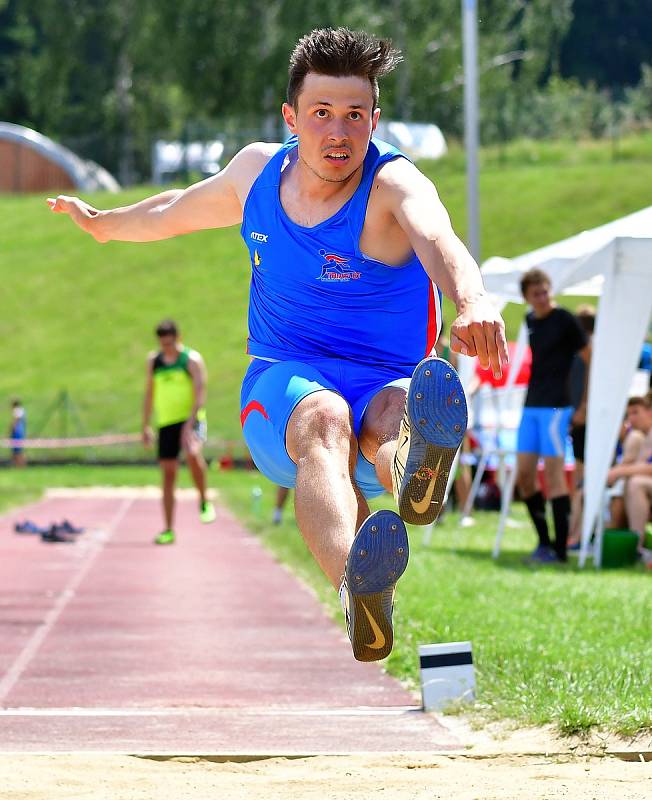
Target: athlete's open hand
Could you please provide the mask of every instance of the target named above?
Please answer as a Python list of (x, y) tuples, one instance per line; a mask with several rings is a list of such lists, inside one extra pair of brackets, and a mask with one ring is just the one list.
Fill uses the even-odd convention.
[(181, 434), (181, 442), (183, 450), (193, 456), (198, 456), (201, 450), (202, 443), (194, 428), (194, 420), (187, 420), (182, 427)]
[(55, 213), (68, 214), (75, 223), (84, 231), (91, 234), (98, 241), (104, 241), (97, 230), (97, 227), (93, 225), (93, 220), (99, 215), (99, 211), (84, 201), (83, 202), (80, 198), (60, 195), (55, 198), (48, 198), (47, 202), (51, 210)]
[(477, 356), (483, 369), (490, 368), (495, 378), (501, 377), (503, 367), (509, 361), (504, 323), (494, 304), (485, 294), (473, 301), (465, 303), (451, 327), (450, 336), (451, 348), (456, 352), (470, 356)]

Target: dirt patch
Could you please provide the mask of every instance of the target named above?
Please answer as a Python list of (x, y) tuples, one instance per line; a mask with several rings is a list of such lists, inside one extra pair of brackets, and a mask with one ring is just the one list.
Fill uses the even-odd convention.
[(580, 800), (647, 800), (652, 794), (652, 763), (624, 762), (613, 757), (579, 756), (499, 756), (479, 759), (467, 756), (324, 756), (297, 759), (275, 758), (237, 763), (187, 757), (160, 761), (129, 756), (92, 754), (50, 755), (0, 755), (0, 796), (14, 800), (155, 800), (254, 800), (365, 800), (377, 796), (399, 800), (554, 800), (565, 797)]

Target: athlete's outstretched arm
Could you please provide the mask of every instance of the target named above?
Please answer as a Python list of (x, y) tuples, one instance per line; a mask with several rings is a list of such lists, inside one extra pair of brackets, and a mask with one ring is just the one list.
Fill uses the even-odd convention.
[(241, 222), (243, 205), (251, 186), (276, 146), (265, 144), (254, 144), (242, 149), (220, 173), (182, 190), (170, 190), (128, 206), (102, 211), (75, 197), (62, 196), (47, 200), (52, 212), (68, 214), (79, 227), (100, 242), (116, 241), (146, 242), (170, 238), (179, 235), (205, 229), (231, 226)]
[(385, 166), (382, 173), (384, 194), (388, 199), (391, 212), (408, 237), (413, 248), (430, 277), (455, 304), (458, 315), (450, 330), (451, 348), (457, 352), (478, 358), (484, 368), (490, 367), (497, 378), (502, 372), (502, 366), (509, 360), (502, 317), (486, 294), (478, 266), (451, 226), (449, 215), (440, 200), (433, 184), (410, 161), (398, 159)]

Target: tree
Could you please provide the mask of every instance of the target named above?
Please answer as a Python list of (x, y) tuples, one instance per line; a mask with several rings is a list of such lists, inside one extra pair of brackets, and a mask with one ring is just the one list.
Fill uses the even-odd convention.
[(593, 82), (602, 87), (619, 88), (636, 85), (641, 78), (641, 64), (650, 61), (650, 43), (652, 39), (652, 0), (601, 0), (598, 12), (594, 0), (575, 0), (573, 7), (574, 20), (561, 48), (561, 74), (565, 77), (576, 77), (583, 83)]

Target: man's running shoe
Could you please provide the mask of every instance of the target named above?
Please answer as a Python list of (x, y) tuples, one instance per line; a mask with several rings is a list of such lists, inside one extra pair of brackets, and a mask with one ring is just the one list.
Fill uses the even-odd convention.
[(406, 569), (409, 553), (407, 532), (404, 524), (396, 512), (381, 510), (369, 516), (363, 523), (357, 533), (347, 559), (344, 579), (347, 626), (354, 657), (360, 661), (377, 661), (389, 655), (393, 645), (392, 613), (395, 584)]
[(57, 527), (53, 525), (50, 529), (42, 533), (41, 534), (41, 541), (49, 543), (72, 543), (76, 541), (76, 537), (61, 531)]
[(65, 519), (58, 525), (56, 525), (57, 529), (65, 533), (76, 534), (80, 534), (84, 532), (84, 528), (74, 526), (69, 520)]
[(15, 523), (14, 527), (15, 533), (37, 534), (41, 534), (48, 533), (50, 529), (41, 527), (29, 520), (25, 520), (24, 522), (20, 523)]
[(211, 502), (206, 501), (200, 504), (200, 519), (202, 523), (209, 523), (213, 522), (216, 518), (216, 514), (214, 506)]
[(175, 541), (175, 535), (173, 530), (169, 529), (169, 530), (164, 531), (158, 536), (154, 539), (154, 543), (160, 545), (164, 545), (173, 544)]
[(400, 427), (396, 453), (392, 465), (392, 481), (399, 514), (405, 522), (417, 525), (426, 525), (434, 522), (442, 509), (449, 473), (456, 453), (464, 437), (467, 423), (467, 404), (462, 384), (454, 368), (445, 360), (435, 357), (422, 360), (415, 369), (406, 400), (405, 412)]

